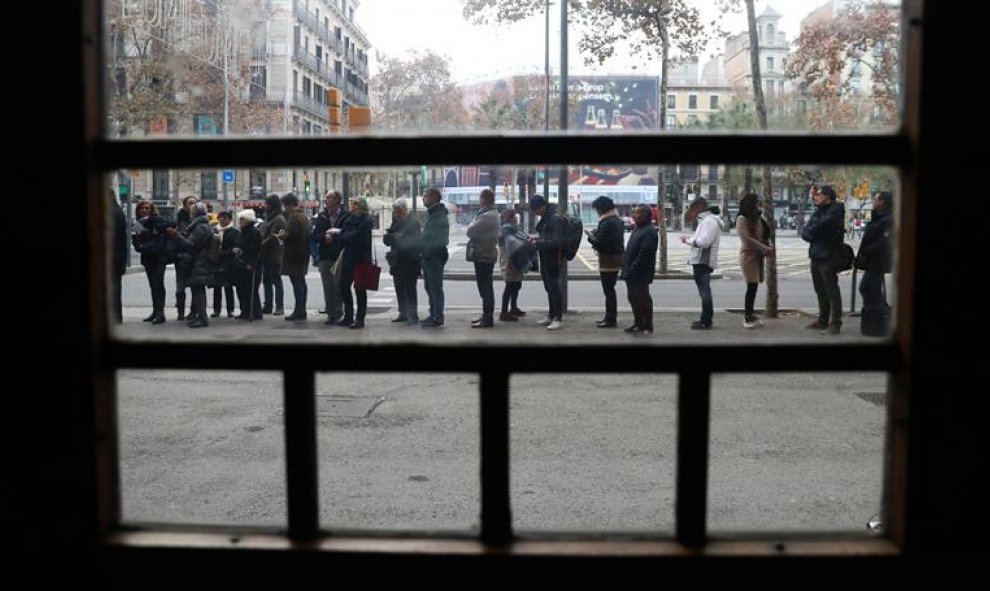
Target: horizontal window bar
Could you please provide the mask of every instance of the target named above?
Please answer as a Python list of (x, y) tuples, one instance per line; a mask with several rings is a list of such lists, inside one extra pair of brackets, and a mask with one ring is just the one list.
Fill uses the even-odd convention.
[(614, 373), (617, 368), (629, 373), (676, 372), (701, 365), (709, 372), (876, 371), (897, 371), (901, 362), (898, 348), (893, 343), (835, 345), (793, 345), (756, 347), (749, 345), (647, 347), (629, 346), (560, 346), (551, 348), (529, 346), (493, 347), (465, 345), (428, 347), (390, 344), (377, 346), (272, 344), (254, 345), (108, 342), (102, 348), (102, 363), (112, 368), (282, 370), (288, 368), (304, 368), (315, 371), (369, 371), (392, 372), (412, 371), (446, 373), (478, 371), (479, 359), (488, 358), (503, 349), (513, 355), (512, 373)]
[(505, 162), (521, 165), (551, 165), (579, 162), (619, 162), (627, 164), (643, 164), (657, 162), (696, 162), (797, 164), (811, 162), (819, 164), (868, 164), (907, 166), (910, 162), (910, 140), (904, 135), (815, 135), (700, 134), (696, 135), (509, 135), (384, 137), (366, 136), (343, 138), (197, 140), (97, 141), (95, 166), (105, 171), (130, 168), (300, 167), (419, 166), (425, 164), (476, 165)]

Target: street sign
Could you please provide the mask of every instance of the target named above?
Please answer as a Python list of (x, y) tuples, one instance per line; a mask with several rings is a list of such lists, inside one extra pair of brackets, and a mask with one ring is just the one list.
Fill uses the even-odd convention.
[(234, 170), (223, 170), (223, 183), (234, 183)]
[(125, 183), (121, 183), (118, 188), (118, 193), (121, 198), (129, 197), (129, 184)]
[(421, 166), (421, 186), (425, 188), (428, 184), (427, 173), (427, 168), (425, 165)]

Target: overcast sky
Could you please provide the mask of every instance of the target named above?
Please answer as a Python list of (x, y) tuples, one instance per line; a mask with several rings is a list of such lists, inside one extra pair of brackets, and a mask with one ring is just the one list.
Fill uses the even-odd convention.
[[(369, 36), (373, 49), (391, 55), (401, 55), (410, 50), (430, 49), (450, 58), (453, 75), (458, 82), (485, 80), (524, 73), (542, 73), (544, 68), (544, 20), (542, 15), (511, 26), (474, 26), (462, 18), (462, 0), (362, 0), (354, 18)], [(659, 74), (659, 66), (625, 55), (614, 58), (603, 66), (586, 67), (577, 49), (578, 33), (571, 31), (570, 72), (574, 74)], [(827, 0), (775, 0), (769, 4), (782, 15), (781, 27), (791, 40), (796, 37), (802, 17)], [(559, 3), (553, 2), (551, 13), (551, 68), (556, 73), (559, 63)], [(733, 33), (746, 30), (745, 11), (726, 17), (724, 28)], [(708, 20), (715, 14), (711, 1), (694, 0)], [(709, 54), (725, 47), (723, 41), (709, 47)], [(757, 15), (765, 9), (767, 2), (757, 2)], [(371, 68), (373, 74), (376, 66), (373, 62)], [(707, 61), (707, 56), (702, 56), (702, 62)]]

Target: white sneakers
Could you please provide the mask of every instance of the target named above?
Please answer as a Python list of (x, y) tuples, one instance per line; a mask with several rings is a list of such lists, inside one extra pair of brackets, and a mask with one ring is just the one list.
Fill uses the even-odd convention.
[(755, 317), (750, 320), (743, 318), (743, 327), (750, 330), (763, 327), (762, 321), (758, 318)]
[(563, 325), (561, 320), (554, 320), (547, 325), (546, 330), (551, 331), (555, 331), (561, 329)]
[(552, 319), (548, 316), (536, 322), (537, 325), (542, 326), (547, 326), (552, 323)]

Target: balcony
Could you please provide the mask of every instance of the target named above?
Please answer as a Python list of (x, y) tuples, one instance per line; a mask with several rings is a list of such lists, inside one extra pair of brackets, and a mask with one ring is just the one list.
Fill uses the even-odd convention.
[(325, 59), (318, 59), (313, 55), (308, 53), (302, 46), (296, 45), (293, 53), (294, 59), (320, 76), (330, 79), (337, 74), (329, 67)]
[(315, 32), (317, 37), (339, 54), (342, 50), (342, 41), (338, 39), (330, 28), (319, 22), (315, 15), (307, 10), (304, 4), (299, 0), (295, 0), (293, 6), (293, 10), (295, 17), (307, 27)]
[(322, 121), (328, 120), (328, 106), (316, 99), (298, 91), (294, 91), (292, 97), (292, 104), (310, 113)]

